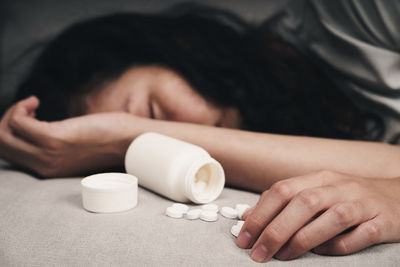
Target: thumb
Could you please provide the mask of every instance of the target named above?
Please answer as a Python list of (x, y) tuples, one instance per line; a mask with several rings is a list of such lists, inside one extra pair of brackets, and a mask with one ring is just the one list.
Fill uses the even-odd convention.
[(24, 99), (17, 103), (15, 113), (15, 115), (29, 116), (34, 117), (35, 113), (35, 110), (39, 107), (40, 103), (39, 99), (35, 96), (31, 96), (29, 97)]
[(35, 96), (31, 96), (29, 97), (24, 99), (18, 102), (9, 108), (5, 113), (2, 118), (0, 123), (0, 127), (5, 129), (9, 129), (12, 125), (14, 121), (16, 116), (19, 117), (27, 117), (25, 116), (34, 117), (35, 115), (35, 111), (39, 106), (39, 99)]
[(39, 99), (35, 96), (31, 96), (23, 100), (22, 100), (15, 105), (15, 108), (10, 117), (9, 121), (9, 125), (12, 130), (16, 133), (23, 137), (28, 139), (32, 139), (32, 138), (36, 141), (45, 135), (47, 129), (48, 123), (39, 121), (34, 118), (35, 111), (39, 106)]

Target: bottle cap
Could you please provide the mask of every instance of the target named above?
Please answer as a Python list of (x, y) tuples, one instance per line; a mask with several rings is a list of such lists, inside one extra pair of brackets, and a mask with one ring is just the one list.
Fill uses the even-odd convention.
[(99, 213), (109, 213), (125, 211), (135, 207), (137, 205), (138, 193), (138, 181), (136, 177), (132, 175), (123, 173), (102, 173), (89, 176), (81, 180), (83, 207), (89, 211)]

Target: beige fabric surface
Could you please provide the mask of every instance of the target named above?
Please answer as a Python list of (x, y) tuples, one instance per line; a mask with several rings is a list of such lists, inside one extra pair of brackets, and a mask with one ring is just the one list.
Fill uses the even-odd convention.
[[(30, 175), (1, 164), (0, 169), (0, 266), (261, 266), (250, 259), (248, 250), (239, 249), (235, 244), (235, 239), (230, 233), (230, 228), (236, 221), (219, 216), (218, 222), (209, 223), (198, 220), (173, 219), (165, 216), (163, 211), (173, 202), (144, 189), (139, 188), (139, 203), (137, 207), (127, 212), (112, 214), (95, 214), (84, 210), (81, 203), (80, 178), (73, 178), (40, 180)], [(341, 257), (327, 257), (309, 253), (298, 259), (287, 262), (272, 260), (267, 266), (400, 266), (400, 244), (383, 244), (352, 255)], [(238, 203), (255, 204), (258, 199), (258, 194), (226, 188), (215, 203), (221, 206), (233, 206)]]

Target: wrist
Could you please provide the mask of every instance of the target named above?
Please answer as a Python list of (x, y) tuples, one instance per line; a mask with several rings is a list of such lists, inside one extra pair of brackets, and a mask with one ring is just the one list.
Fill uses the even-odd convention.
[(132, 115), (128, 113), (117, 113), (114, 119), (114, 127), (112, 127), (113, 137), (108, 150), (113, 157), (121, 164), (123, 165), (126, 152), (129, 146), (134, 139), (141, 134), (152, 130), (150, 125), (153, 120), (139, 117)]

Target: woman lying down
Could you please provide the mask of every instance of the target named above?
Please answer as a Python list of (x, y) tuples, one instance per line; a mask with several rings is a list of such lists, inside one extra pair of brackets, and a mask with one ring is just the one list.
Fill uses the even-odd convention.
[(48, 44), (32, 66), (29, 73), (19, 86), (15, 103), (3, 115), (0, 126), (0, 156), (14, 164), (48, 178), (61, 176), (82, 175), (122, 166), (127, 146), (140, 134), (151, 131), (160, 133), (201, 146), (223, 165), (230, 186), (262, 193), (257, 205), (244, 214), (245, 223), (236, 242), (239, 248), (252, 248), (251, 258), (262, 263), (274, 257), (281, 260), (293, 259), (310, 250), (322, 255), (344, 255), (359, 251), (374, 244), (400, 241), (400, 147), (380, 142), (385, 129), (382, 117), (376, 116), (373, 109), (356, 105), (355, 101), (313, 64), (313, 60), (261, 25), (250, 25), (234, 15), (220, 10), (198, 7), (147, 15), (131, 13), (116, 14), (92, 19), (74, 24), (59, 34)]

